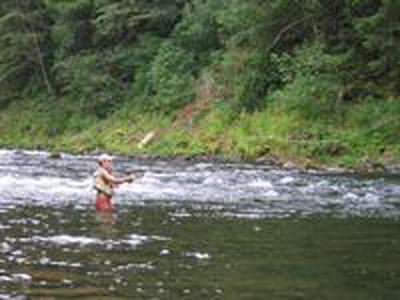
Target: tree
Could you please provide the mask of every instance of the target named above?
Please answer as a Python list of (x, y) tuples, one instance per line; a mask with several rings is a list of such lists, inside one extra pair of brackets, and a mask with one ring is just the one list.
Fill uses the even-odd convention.
[(152, 31), (153, 34), (157, 33), (163, 35), (168, 35), (175, 25), (179, 17), (181, 4), (179, 5), (181, 1), (157, 1), (135, 0), (125, 0), (121, 1), (111, 0), (108, 0), (97, 3), (96, 10), (97, 17), (95, 21), (97, 33), (97, 39), (98, 45), (105, 46), (111, 46), (117, 43), (122, 43), (126, 44), (135, 41), (140, 33)]
[(56, 60), (62, 60), (71, 55), (75, 55), (82, 51), (93, 48), (94, 46), (94, 39), (95, 29), (94, 22), (96, 15), (94, 0), (81, 0), (72, 2), (67, 0), (61, 0), (48, 2), (48, 8), (52, 13), (52, 17), (54, 20), (54, 24), (52, 27), (52, 37), (56, 46)]
[[(52, 94), (52, 88), (48, 73), (48, 68), (51, 57), (51, 50), (50, 29), (51, 21), (46, 13), (45, 7), (41, 1), (18, 1), (4, 0), (0, 5), (0, 42), (2, 46), (0, 49), (0, 85), (3, 91), (7, 92), (5, 97), (10, 98), (18, 91), (27, 86), (27, 84), (33, 80), (37, 80), (45, 84), (48, 92)], [(3, 101), (7, 100), (3, 98)]]
[[(372, 13), (365, 14), (353, 19), (354, 24), (356, 29), (357, 39), (360, 43), (354, 47), (362, 57), (361, 58), (364, 63), (362, 67), (365, 73), (374, 78), (388, 78), (391, 80), (397, 81), (400, 74), (400, 54), (399, 50), (400, 46), (400, 2), (395, 0), (384, 0), (380, 6)], [(359, 9), (356, 5), (353, 10)]]

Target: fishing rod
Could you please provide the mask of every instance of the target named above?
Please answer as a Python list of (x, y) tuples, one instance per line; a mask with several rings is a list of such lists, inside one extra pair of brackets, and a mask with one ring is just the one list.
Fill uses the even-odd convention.
[(144, 177), (146, 172), (147, 171), (141, 170), (135, 170), (131, 171), (123, 172), (129, 176), (134, 176), (134, 181), (135, 181)]

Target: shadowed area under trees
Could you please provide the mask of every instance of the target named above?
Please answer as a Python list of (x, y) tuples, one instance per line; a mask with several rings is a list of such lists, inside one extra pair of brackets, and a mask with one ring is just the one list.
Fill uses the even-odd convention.
[[(399, 159), (400, 103), (400, 2), (393, 0), (293, 0), (248, 1), (228, 0), (120, 0), (2, 0), (0, 6), (0, 144), (9, 146), (40, 147), (78, 151), (100, 148), (123, 153), (147, 152), (161, 154), (218, 154), (251, 159), (274, 154), (291, 159), (309, 160), (354, 166), (365, 161), (395, 161)], [(156, 130), (155, 139), (139, 151), (135, 145), (151, 130)]]

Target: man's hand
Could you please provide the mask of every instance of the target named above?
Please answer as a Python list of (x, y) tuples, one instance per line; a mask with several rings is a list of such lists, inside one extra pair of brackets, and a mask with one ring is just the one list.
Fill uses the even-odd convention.
[(131, 183), (136, 179), (134, 175), (130, 175), (128, 176), (127, 176), (125, 181), (129, 183)]
[(145, 173), (144, 171), (139, 171), (133, 174), (133, 175), (135, 179), (138, 179), (143, 177)]

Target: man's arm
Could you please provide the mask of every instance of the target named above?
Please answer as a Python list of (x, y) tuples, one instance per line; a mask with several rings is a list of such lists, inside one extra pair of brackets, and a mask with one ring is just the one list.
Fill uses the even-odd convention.
[(117, 177), (114, 176), (107, 171), (103, 169), (101, 175), (102, 176), (109, 182), (110, 182), (113, 184), (120, 184), (128, 182), (132, 182), (134, 179), (134, 177), (133, 176)]

